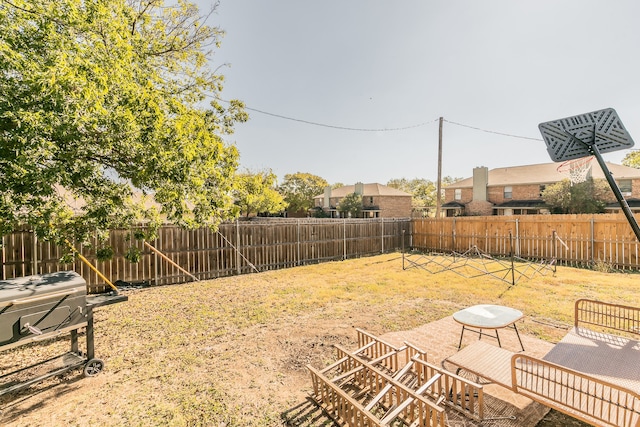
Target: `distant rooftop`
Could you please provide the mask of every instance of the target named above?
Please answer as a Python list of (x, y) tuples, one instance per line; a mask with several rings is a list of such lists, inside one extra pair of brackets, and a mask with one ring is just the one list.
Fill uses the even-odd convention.
[[(387, 186), (377, 183), (369, 183), (367, 184), (362, 184), (363, 188), (363, 196), (407, 196), (412, 197), (409, 193)], [(356, 185), (348, 185), (331, 190), (331, 197), (344, 197), (355, 192)], [(314, 199), (319, 198), (323, 198), (325, 194), (321, 194), (314, 197)]]
[[(546, 163), (533, 165), (502, 167), (489, 170), (488, 175), (488, 186), (536, 184), (554, 183), (570, 177), (568, 173), (562, 173), (557, 170), (562, 163)], [(640, 169), (606, 162), (607, 167), (615, 179), (636, 179), (640, 178)], [(595, 157), (591, 162), (591, 176), (595, 179), (606, 179)], [(469, 188), (473, 187), (473, 178), (470, 177), (449, 185), (447, 188)]]

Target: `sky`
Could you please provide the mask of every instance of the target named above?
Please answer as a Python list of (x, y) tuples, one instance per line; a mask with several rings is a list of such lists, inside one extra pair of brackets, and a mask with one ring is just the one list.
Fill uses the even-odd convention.
[[(281, 183), (287, 173), (306, 172), (322, 177), (331, 184), (381, 183), (400, 178), (438, 180), (439, 117), (443, 117), (441, 177), (470, 178), (475, 167), (495, 168), (552, 162), (538, 129), (539, 123), (613, 107), (631, 136), (640, 144), (640, 3), (636, 0), (395, 0), (222, 0), (207, 22), (227, 32), (220, 48), (215, 50), (209, 64), (226, 77), (221, 98), (243, 100), (250, 116), (249, 122), (237, 124), (235, 133), (225, 139), (239, 148), (241, 171), (273, 170)], [(603, 154), (605, 161), (620, 163), (629, 150)], [(213, 0), (195, 0), (203, 11), (209, 11)]]

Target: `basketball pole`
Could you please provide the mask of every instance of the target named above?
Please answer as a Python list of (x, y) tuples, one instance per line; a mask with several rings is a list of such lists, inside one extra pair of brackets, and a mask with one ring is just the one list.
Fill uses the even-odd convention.
[(574, 139), (586, 146), (591, 154), (594, 155), (604, 174), (606, 179), (623, 211), (638, 241), (640, 241), (640, 228), (627, 202), (624, 198), (619, 188), (607, 166), (595, 142), (595, 124), (594, 127), (594, 143), (587, 143), (578, 138), (574, 135), (566, 131), (564, 131)]

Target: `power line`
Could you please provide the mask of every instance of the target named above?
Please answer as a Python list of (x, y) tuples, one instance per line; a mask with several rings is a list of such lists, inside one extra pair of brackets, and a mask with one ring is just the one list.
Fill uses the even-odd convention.
[(326, 124), (289, 117), (264, 111), (248, 107), (243, 107), (248, 110), (271, 116), (284, 119), (303, 123), (317, 126), (336, 129), (353, 131), (372, 132), (382, 132), (406, 130), (423, 126), (433, 123), (439, 120), (438, 119), (413, 125), (402, 127), (369, 129), (371, 128), (360, 128), (346, 127)]
[(539, 141), (543, 141), (542, 139), (515, 135), (511, 134), (494, 131), (484, 129), (451, 121), (444, 119), (445, 122), (455, 125), (471, 129), (494, 134), (510, 137), (523, 139)]
[[(440, 119), (435, 119), (431, 121), (423, 122), (418, 124), (401, 127), (387, 128), (359, 128), (340, 126), (327, 124), (301, 119), (291, 117), (273, 113), (246, 106), (242, 107), (246, 110), (252, 111), (266, 115), (287, 120), (303, 123), (316, 126), (342, 130), (366, 132), (380, 132), (397, 131), (410, 129), (420, 127), (437, 122)], [(231, 102), (220, 98), (215, 99), (229, 104)]]
[[(255, 112), (274, 117), (297, 122), (323, 127), (344, 130), (366, 132), (380, 132), (397, 131), (410, 129), (425, 126), (439, 121), (439, 118), (429, 121), (413, 125), (403, 127), (387, 128), (380, 128), (376, 129), (368, 128), (358, 128), (333, 125), (295, 118), (265, 111), (245, 106), (244, 109)], [(444, 119), (442, 120), (453, 125), (459, 126), (487, 133), (497, 134), (498, 135), (522, 139), (539, 141), (543, 141), (542, 139), (516, 135), (484, 129)], [(227, 103), (231, 103), (229, 101), (218, 98), (215, 99)]]

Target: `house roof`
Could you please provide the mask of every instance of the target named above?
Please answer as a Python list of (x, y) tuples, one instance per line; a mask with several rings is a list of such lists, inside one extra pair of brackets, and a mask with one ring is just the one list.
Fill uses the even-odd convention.
[[(377, 183), (369, 183), (367, 184), (363, 184), (363, 196), (400, 196), (411, 197), (411, 194), (405, 192), (394, 188)], [(348, 185), (331, 190), (331, 198), (341, 198), (354, 193), (356, 185)], [(324, 194), (321, 194), (314, 197), (313, 199), (324, 198)]]
[[(640, 208), (640, 199), (625, 199), (625, 200), (630, 208)], [(608, 203), (606, 206), (607, 209), (622, 209), (619, 203), (620, 202), (611, 202), (613, 203)]]
[[(568, 172), (558, 172), (558, 168), (564, 163), (545, 163), (541, 164), (495, 168), (488, 171), (488, 186), (518, 185), (533, 184), (546, 184), (558, 182), (570, 176)], [(615, 179), (636, 179), (640, 178), (640, 169), (616, 164), (608, 162), (605, 162), (609, 170)], [(605, 179), (604, 173), (594, 157), (591, 161), (591, 176), (595, 179)], [(473, 188), (473, 176), (448, 185), (447, 188)]]
[(441, 207), (441, 208), (446, 209), (454, 209), (463, 208), (466, 206), (465, 205), (455, 201), (451, 201), (451, 202), (444, 203)]

